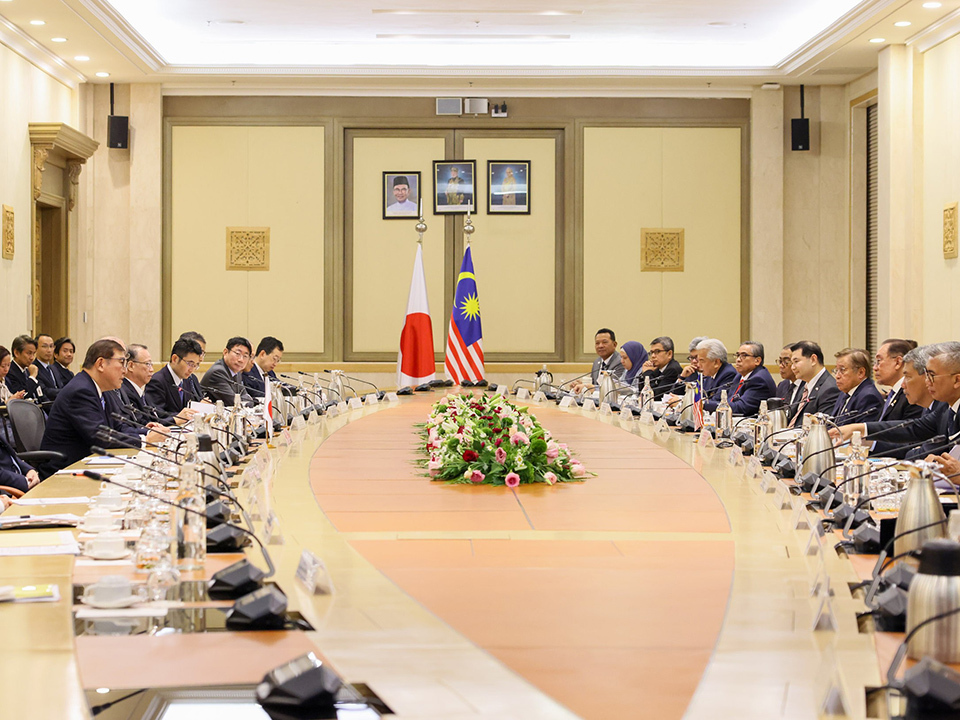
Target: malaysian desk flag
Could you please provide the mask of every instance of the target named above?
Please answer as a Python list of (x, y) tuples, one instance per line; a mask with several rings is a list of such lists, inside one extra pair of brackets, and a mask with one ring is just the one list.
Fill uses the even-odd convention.
[(482, 330), (477, 287), (472, 260), (471, 248), (467, 246), (456, 286), (455, 298), (450, 321), (445, 356), (445, 369), (448, 377), (458, 384), (466, 380), (475, 381), (484, 379), (484, 358), (482, 346)]
[(704, 426), (703, 413), (703, 400), (704, 396), (703, 391), (703, 375), (698, 372), (696, 388), (694, 399), (694, 408), (695, 430), (699, 430)]

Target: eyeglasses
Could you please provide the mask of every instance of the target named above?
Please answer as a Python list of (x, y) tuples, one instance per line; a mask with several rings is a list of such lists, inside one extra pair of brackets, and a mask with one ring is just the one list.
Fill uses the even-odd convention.
[(924, 374), (927, 380), (932, 383), (935, 378), (947, 376), (947, 377), (959, 375), (960, 373), (942, 373), (938, 374), (928, 369)]
[(228, 351), (233, 355), (244, 360), (249, 360), (250, 354), (241, 350), (235, 348), (235, 349)]
[(738, 352), (734, 355), (736, 359), (743, 359), (755, 357), (757, 356), (751, 354)]
[(105, 358), (106, 361), (110, 361), (112, 360), (120, 362), (121, 366), (125, 368), (128, 366), (128, 359), (125, 357), (111, 357), (109, 358)]
[(154, 363), (152, 362), (130, 360), (128, 364), (138, 364), (153, 369), (154, 367)]
[(664, 354), (666, 351), (662, 349), (652, 349), (648, 351), (649, 356), (650, 355), (655, 355)]
[(778, 359), (778, 364), (782, 366), (785, 365), (790, 365), (792, 362), (792, 358), (784, 358), (782, 357)]
[(194, 370), (201, 366), (199, 362), (181, 360), (181, 362), (187, 366), (190, 370)]
[(834, 370), (834, 376), (841, 376), (850, 373), (854, 372), (852, 368), (845, 368), (840, 366), (836, 366)]

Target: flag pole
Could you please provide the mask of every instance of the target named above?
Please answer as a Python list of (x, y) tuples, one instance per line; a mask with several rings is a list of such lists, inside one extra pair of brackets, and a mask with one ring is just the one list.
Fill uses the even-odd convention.
[(418, 234), (418, 244), (422, 246), (423, 236), (428, 228), (424, 220), (422, 208), (422, 196), (419, 201), (419, 215), (418, 222), (415, 227), (415, 229)]
[(467, 246), (469, 247), (471, 243), (471, 237), (475, 231), (475, 227), (474, 227), (470, 218), (470, 211), (468, 206), (466, 220), (464, 225), (463, 232), (465, 236), (465, 241)]

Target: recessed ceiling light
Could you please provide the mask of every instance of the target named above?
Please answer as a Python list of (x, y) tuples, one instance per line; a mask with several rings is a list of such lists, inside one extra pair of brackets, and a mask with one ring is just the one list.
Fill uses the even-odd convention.
[(736, 23), (725, 21), (716, 21), (714, 22), (709, 22), (707, 26), (714, 27), (723, 28), (730, 27), (734, 27)]
[(931, 9), (936, 9), (942, 6), (942, 2), (926, 2), (922, 4), (922, 8)]
[(83, 55), (79, 55), (74, 57), (74, 60), (80, 62), (84, 62), (89, 61), (90, 57)]
[(912, 23), (909, 21), (898, 21), (893, 24), (897, 27), (907, 27), (911, 26)]
[(45, 21), (41, 20), (32, 20), (31, 19), (30, 24), (34, 26), (42, 26), (46, 24)]
[(879, 38), (872, 38), (868, 41), (871, 43), (877, 44), (886, 42), (886, 40), (887, 39), (878, 37)]
[(105, 78), (110, 76), (110, 73), (106, 72), (97, 72), (96, 75), (98, 77)]
[(67, 42), (67, 38), (61, 37), (55, 37), (51, 39), (52, 42), (57, 43), (62, 43)]

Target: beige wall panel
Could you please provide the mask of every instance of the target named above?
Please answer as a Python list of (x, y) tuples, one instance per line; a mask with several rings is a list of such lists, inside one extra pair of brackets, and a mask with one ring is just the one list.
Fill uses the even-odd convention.
[(923, 307), (929, 310), (924, 313), (922, 337), (915, 338), (922, 343), (956, 340), (960, 335), (960, 260), (943, 258), (943, 212), (945, 205), (960, 201), (960, 139), (956, 132), (956, 119), (960, 110), (960, 89), (956, 80), (960, 73), (960, 37), (955, 37), (924, 54), (924, 69), (923, 162), (923, 256), (924, 260)]
[(433, 327), (435, 351), (442, 353), (444, 332), (448, 318), (444, 318), (444, 216), (434, 216), (430, 193), (433, 187), (432, 160), (444, 158), (445, 142), (443, 138), (403, 138), (365, 137), (355, 139), (353, 150), (353, 209), (353, 259), (353, 352), (397, 352), (405, 315), (416, 248), (415, 220), (382, 220), (382, 172), (387, 171), (420, 171), (422, 188), (425, 192), (423, 212), (428, 229), (423, 242), (424, 268)]
[(13, 260), (0, 259), (0, 343), (8, 348), (13, 337), (21, 333), (30, 331), (33, 319), (29, 300), (31, 291), (31, 149), (27, 126), (29, 122), (65, 122), (77, 127), (75, 112), (76, 100), (73, 92), (4, 46), (0, 46), (0, 86), (3, 90), (4, 100), (0, 105), (0, 182), (0, 203), (15, 208), (15, 255)]
[[(477, 160), (478, 187), (477, 206), (479, 210), (473, 221), (475, 228), (473, 257), (481, 302), (485, 352), (535, 352), (553, 353), (555, 346), (556, 166), (556, 141), (552, 138), (475, 138), (464, 140), (464, 158)], [(487, 160), (529, 160), (531, 164), (531, 215), (487, 215), (486, 200), (489, 190)]]
[(640, 232), (642, 227), (661, 227), (663, 221), (662, 128), (584, 128), (583, 205), (583, 267), (584, 279), (582, 351), (590, 355), (594, 354), (594, 333), (601, 327), (610, 327), (616, 332), (619, 343), (635, 338), (645, 343), (662, 332), (662, 273), (640, 273)]
[(172, 201), (171, 324), (172, 340), (188, 329), (204, 333), (212, 358), (220, 351), (230, 336), (248, 333), (248, 273), (225, 271), (225, 227), (250, 225), (250, 127), (179, 126), (173, 128), (172, 169)]
[(663, 292), (662, 329), (682, 347), (695, 335), (708, 335), (720, 339), (731, 352), (739, 345), (741, 318), (740, 282), (741, 234), (740, 204), (741, 133), (739, 128), (664, 128), (663, 133), (663, 226), (685, 228), (685, 263), (683, 273), (663, 273)]
[[(249, 338), (254, 345), (265, 335), (274, 335), (284, 343), (286, 352), (321, 353), (324, 349), (324, 172), (324, 127), (253, 127), (249, 129), (250, 177), (249, 225), (270, 227), (270, 272), (248, 272), (249, 308)], [(298, 313), (277, 312), (279, 305), (297, 309)]]

